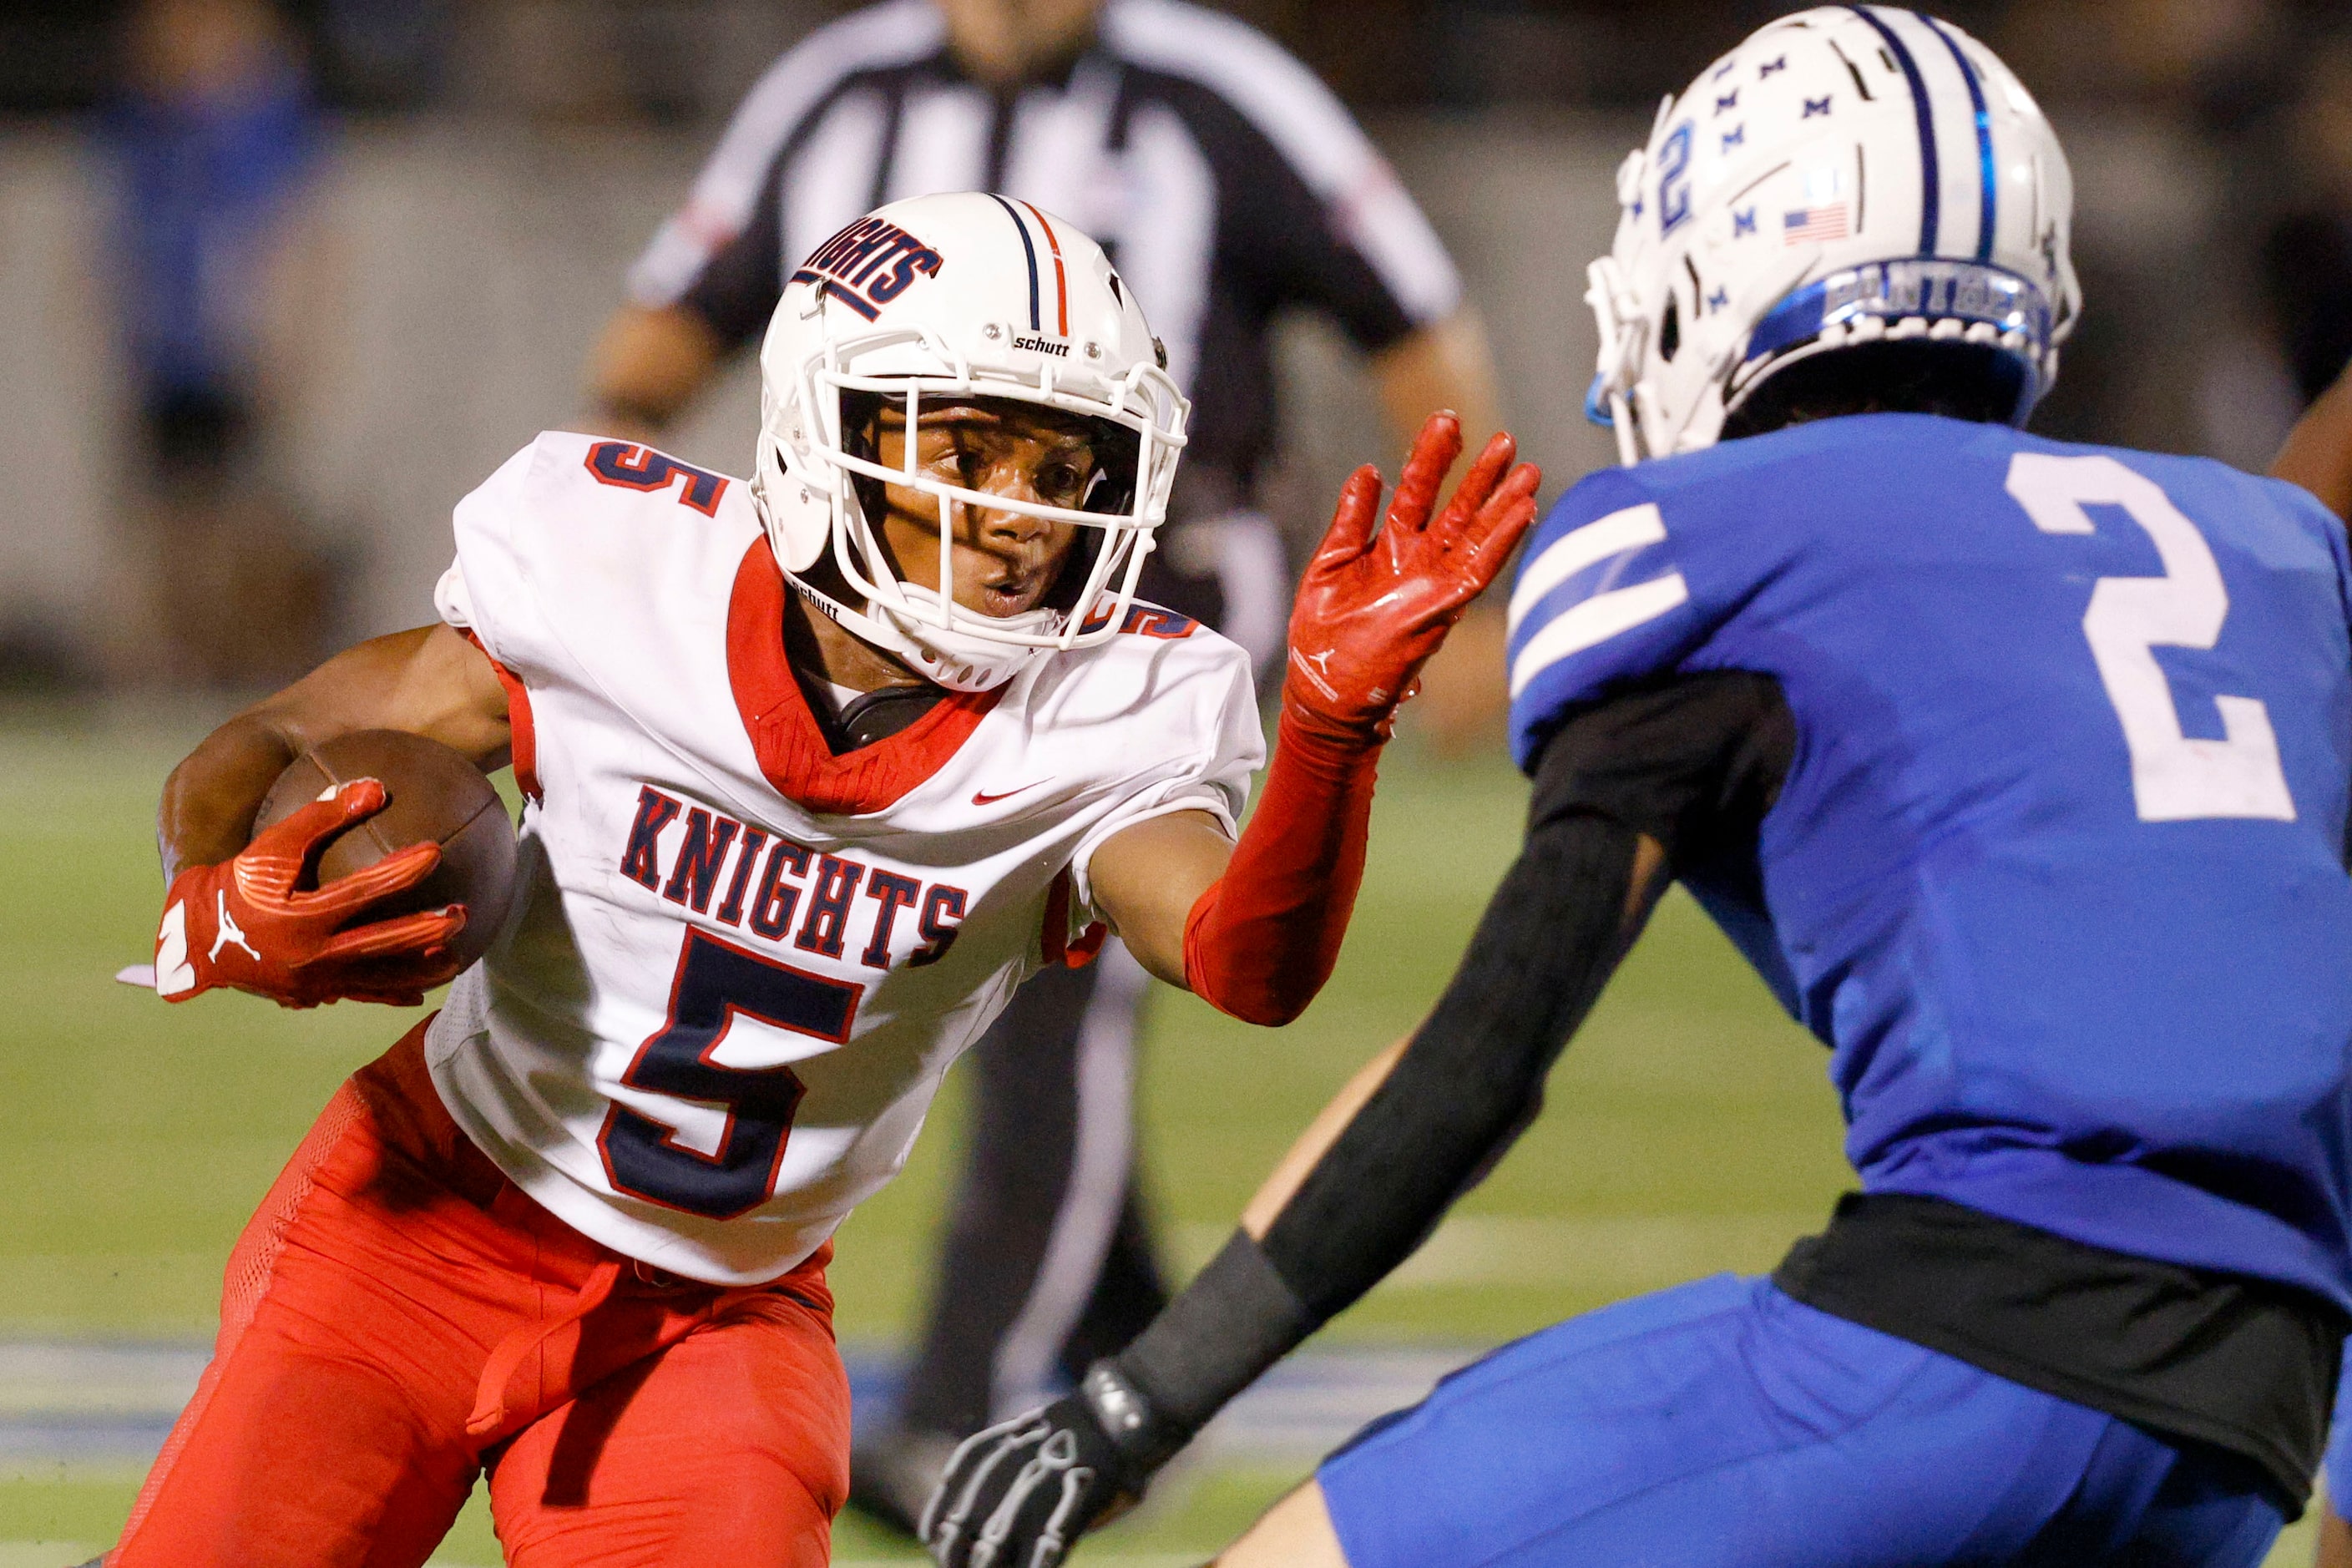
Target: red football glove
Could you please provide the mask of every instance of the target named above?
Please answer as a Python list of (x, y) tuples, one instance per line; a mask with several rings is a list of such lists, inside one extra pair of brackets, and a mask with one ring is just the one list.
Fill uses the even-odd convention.
[(1338, 738), (1386, 739), (1397, 707), (1417, 689), (1417, 673), (1471, 602), (1490, 584), (1537, 514), (1534, 498), (1541, 475), (1534, 465), (1511, 466), (1517, 444), (1507, 432), (1494, 436), (1435, 520), (1431, 518), (1442, 483), (1464, 448), (1459, 417), (1449, 410), (1432, 415), (1418, 435), (1381, 530), (1372, 533), (1382, 487), (1378, 469), (1367, 464), (1346, 481), (1331, 527), (1303, 576), (1291, 618), (1285, 708), (1313, 730)]
[(435, 844), (412, 845), (311, 892), (296, 886), (328, 838), (383, 808), (389, 796), (380, 781), (363, 778), (308, 805), (257, 835), (247, 847), (226, 863), (185, 868), (172, 883), (156, 942), (155, 983), (158, 994), (174, 1003), (225, 985), (300, 1008), (344, 999), (420, 1005), (425, 990), (454, 977), (446, 945), (466, 922), (460, 904), (343, 929), (370, 905), (418, 884), (439, 866), (442, 849)]
[(1534, 517), (1539, 472), (1530, 465), (1510, 469), (1516, 444), (1507, 433), (1495, 436), (1434, 522), (1430, 516), (1442, 481), (1463, 448), (1458, 417), (1441, 411), (1420, 432), (1379, 536), (1370, 533), (1382, 487), (1377, 470), (1367, 466), (1348, 480), (1332, 527), (1307, 572), (1291, 623), (1291, 660), (1274, 754), (1258, 803), (1223, 878), (1198, 899), (1188, 917), (1184, 954), (1189, 988), (1227, 1014), (1265, 1026), (1289, 1023), (1312, 1000), (1333, 970), (1360, 883), (1379, 749), (1419, 669), (1472, 600), (1491, 582)]

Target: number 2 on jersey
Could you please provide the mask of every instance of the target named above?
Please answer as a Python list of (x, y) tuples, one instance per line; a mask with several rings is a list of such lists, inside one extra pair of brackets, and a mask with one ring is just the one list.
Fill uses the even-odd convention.
[(715, 1219), (735, 1218), (770, 1197), (804, 1086), (788, 1065), (760, 1068), (728, 1068), (711, 1059), (739, 1016), (834, 1043), (846, 1042), (864, 988), (777, 963), (698, 930), (688, 931), (675, 979), (669, 1015), (664, 1027), (646, 1041), (621, 1079), (622, 1086), (722, 1107), (723, 1123), (708, 1153), (681, 1141), (686, 1129), (667, 1124), (615, 1101), (597, 1141), (606, 1171), (615, 1191)]
[(2124, 510), (2154, 542), (2165, 571), (2159, 577), (2101, 577), (2093, 591), (2082, 626), (2129, 751), (2137, 817), (2147, 822), (2231, 817), (2293, 820), (2295, 815), (2267, 710), (2259, 699), (2225, 695), (2214, 698), (2226, 737), (2218, 741), (2185, 736), (2168, 679), (2152, 649), (2159, 646), (2210, 650), (2218, 640), (2230, 604), (2218, 565), (2203, 536), (2156, 483), (2111, 457), (2020, 452), (2012, 458), (2005, 487), (2042, 532), (2085, 535), (2095, 531), (2087, 506), (2110, 504)]

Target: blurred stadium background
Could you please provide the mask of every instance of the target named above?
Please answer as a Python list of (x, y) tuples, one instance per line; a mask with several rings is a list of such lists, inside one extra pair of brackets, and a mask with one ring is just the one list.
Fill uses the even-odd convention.
[[(150, 837), (154, 788), (181, 750), (257, 688), (328, 647), (426, 619), (452, 502), (536, 430), (578, 419), (581, 364), (634, 253), (678, 195), (727, 111), (778, 49), (847, 6), (814, 0), (300, 0), (278, 9), (314, 104), (265, 243), (244, 254), (260, 371), (242, 448), (234, 475), (189, 478), (169, 420), (142, 401), (136, 367), (152, 357), (120, 280), (140, 236), (119, 216), (137, 179), (125, 86), (163, 67), (124, 46), (131, 6), (92, 0), (12, 0), (0, 10), (0, 1568), (48, 1568), (110, 1541), (154, 1446), (201, 1364), (226, 1246), (333, 1084), (402, 1026), (363, 1007), (297, 1016), (234, 996), (173, 1012), (108, 977), (144, 953), (157, 889)], [(1095, 1555), (1205, 1554), (1350, 1427), (1480, 1348), (1597, 1303), (1722, 1268), (1759, 1269), (1823, 1215), (1844, 1176), (1822, 1062), (1686, 900), (1674, 900), (1553, 1080), (1553, 1111), (1412, 1263), (1226, 1419), (1202, 1454)], [(2258, 0), (1970, 0), (1940, 8), (2000, 47), (2047, 106), (2074, 158), (2088, 317), (2040, 424), (2053, 433), (2263, 464), (2304, 400), (2352, 350), (2352, 50), (2336, 5)], [(1611, 173), (1665, 92), (1780, 5), (1593, 0), (1233, 0), (1334, 84), (1364, 118), (1460, 261), (1494, 339), (1508, 418), (1559, 490), (1610, 452), (1579, 413), (1593, 351), (1582, 273), (1615, 221)], [(1442, 985), (1515, 841), (1522, 790), (1495, 747), (1408, 738), (1385, 770), (1368, 889), (1338, 978), (1298, 1026), (1267, 1035), (1165, 994), (1152, 1006), (1144, 1089), (1156, 1204), (1197, 1264), (1294, 1131), (1362, 1058), (1411, 1026)], [(960, 1110), (951, 1092), (906, 1179), (845, 1227), (835, 1280), (862, 1395), (886, 1396), (891, 1354), (917, 1323), (924, 1259)], [(1313, 531), (1339, 474), (1387, 453), (1359, 364), (1328, 329), (1285, 330), (1286, 432), (1273, 507), (1294, 531)], [(671, 446), (691, 460), (740, 472), (754, 423), (755, 383), (741, 365)], [(441, 1561), (495, 1563), (486, 1519), (471, 1511)], [(843, 1560), (885, 1557), (881, 1540), (844, 1526)], [(2274, 1561), (2309, 1561), (2299, 1536)]]

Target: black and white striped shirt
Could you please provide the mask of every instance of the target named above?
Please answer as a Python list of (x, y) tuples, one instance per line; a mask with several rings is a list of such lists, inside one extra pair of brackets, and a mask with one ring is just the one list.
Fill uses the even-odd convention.
[(1242, 22), (1177, 0), (1108, 0), (1092, 44), (1055, 79), (1000, 95), (962, 74), (948, 48), (944, 22), (929, 0), (886, 0), (820, 29), (782, 58), (748, 96), (680, 210), (662, 226), (630, 277), (638, 303), (693, 310), (731, 344), (750, 342), (764, 330), (790, 269), (835, 232), (884, 202), (953, 189), (1003, 190), (1070, 219), (1104, 244), (1168, 348), (1171, 370), (1196, 404), (1184, 469), (1196, 510), (1243, 502), (1276, 432), (1267, 322), (1276, 310), (1296, 304), (1326, 310), (1367, 351), (1376, 351), (1453, 310), (1461, 296), (1456, 270), (1425, 219), (1344, 107), (1301, 65)]

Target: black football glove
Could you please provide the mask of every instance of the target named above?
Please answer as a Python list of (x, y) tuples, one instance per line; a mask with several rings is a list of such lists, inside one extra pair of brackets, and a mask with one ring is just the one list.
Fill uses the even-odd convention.
[(1147, 1402), (1110, 1360), (1095, 1363), (1075, 1394), (972, 1436), (953, 1455), (921, 1521), (921, 1538), (941, 1568), (1057, 1568), (1080, 1535), (1139, 1501), (1150, 1477), (1190, 1436), (1164, 1430)]

